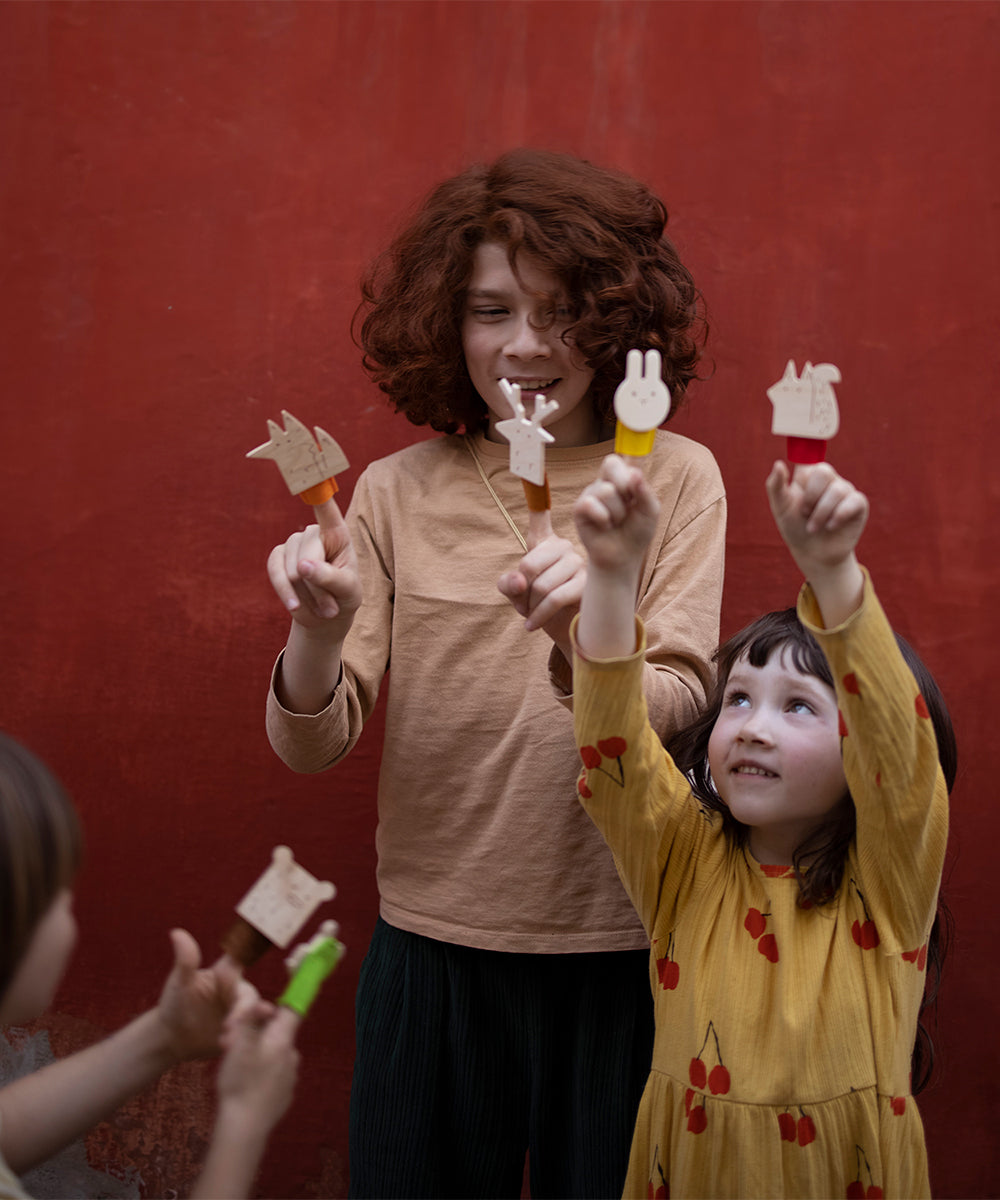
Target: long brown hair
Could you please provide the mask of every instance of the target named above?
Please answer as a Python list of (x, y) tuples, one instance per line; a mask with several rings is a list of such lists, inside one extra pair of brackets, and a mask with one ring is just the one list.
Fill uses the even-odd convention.
[(29, 945), (37, 925), (61, 889), (72, 885), (82, 856), (82, 836), (74, 808), (56, 778), (36, 756), (8, 735), (0, 733), (0, 998), (4, 995)]
[(449, 433), (480, 428), (488, 417), (485, 403), (474, 390), (465, 367), (460, 331), (475, 248), (488, 240), (504, 244), (516, 275), (518, 254), (525, 254), (558, 279), (573, 309), (574, 321), (565, 334), (595, 373), (590, 393), (600, 422), (613, 421), (613, 393), (624, 374), (627, 350), (658, 348), (675, 413), (696, 370), (707, 329), (697, 288), (665, 233), (666, 205), (643, 184), (622, 172), (601, 168), (573, 156), (535, 149), (517, 149), (491, 163), (472, 166), (437, 186), (362, 280), (362, 300), (356, 314), (366, 370), (411, 422)]

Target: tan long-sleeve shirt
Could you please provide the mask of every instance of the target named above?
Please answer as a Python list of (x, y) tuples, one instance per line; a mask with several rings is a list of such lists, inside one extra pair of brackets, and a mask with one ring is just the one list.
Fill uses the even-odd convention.
[[(603, 840), (576, 800), (577, 765), (570, 698), (557, 695), (563, 675), (548, 668), (562, 659), (544, 632), (525, 633), (522, 620), (496, 588), (500, 574), (515, 567), (524, 551), (479, 472), (476, 457), (498, 498), (524, 534), (529, 521), (521, 482), (509, 473), (509, 446), (478, 438), (444, 437), (422, 442), (371, 464), (360, 477), (347, 515), (364, 587), (364, 601), (344, 645), (342, 678), (328, 707), (317, 715), (292, 714), (281, 707), (271, 686), (267, 708), (267, 733), (278, 756), (300, 773), (326, 770), (354, 746), (390, 667), (385, 741), (378, 786), (378, 881), (383, 919), (397, 927), (448, 942), (495, 950), (552, 953), (641, 948), (648, 944)], [(705, 446), (661, 430), (643, 467), (662, 504), (660, 519), (640, 586), (638, 609), (647, 630), (648, 648), (644, 682), (654, 726), (662, 732), (688, 720), (703, 700), (717, 638), (722, 587), (726, 506), (719, 469)], [(614, 445), (607, 442), (585, 447), (551, 447), (546, 456), (555, 532), (577, 542), (571, 507)]]

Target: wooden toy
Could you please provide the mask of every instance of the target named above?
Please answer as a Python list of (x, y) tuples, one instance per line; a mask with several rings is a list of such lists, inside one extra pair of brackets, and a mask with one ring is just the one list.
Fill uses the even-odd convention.
[(330, 920), (322, 923), (317, 933), (309, 942), (299, 944), (285, 960), (285, 965), (292, 974), (289, 984), (277, 1001), (278, 1005), (291, 1009), (301, 1018), (306, 1016), (322, 984), (338, 965), (346, 950), (345, 946), (338, 940), (339, 928), (335, 921)]
[(615, 391), (613, 401), (617, 420), (615, 444), (616, 453), (629, 458), (645, 457), (652, 449), (656, 430), (666, 419), (670, 412), (671, 398), (669, 390), (662, 380), (662, 359), (659, 351), (653, 348), (644, 352), (635, 348), (628, 351), (626, 358), (626, 375)]
[(253, 965), (272, 945), (285, 949), (320, 904), (336, 896), (336, 887), (330, 881), (319, 881), (295, 861), (292, 851), (286, 846), (281, 845), (273, 848), (271, 864), (236, 906), (237, 920), (222, 940), (222, 949), (245, 968)]
[(837, 367), (829, 363), (812, 364), (806, 361), (800, 377), (796, 376), (794, 360), (788, 360), (782, 379), (766, 390), (773, 407), (771, 433), (787, 437), (787, 459), (793, 463), (806, 464), (824, 461), (826, 454), (826, 440), (834, 436), (839, 428), (839, 410), (832, 384), (842, 381)]
[(497, 423), (495, 430), (510, 442), (510, 471), (521, 479), (529, 511), (529, 531), (535, 543), (552, 534), (550, 511), (551, 497), (545, 469), (545, 446), (555, 440), (552, 434), (542, 427), (542, 421), (558, 409), (558, 402), (536, 393), (533, 414), (529, 420), (522, 400), (520, 387), (501, 378), (500, 387), (515, 413), (513, 417)]
[(247, 452), (247, 458), (269, 458), (275, 461), (290, 492), (314, 508), (321, 527), (329, 524), (329, 508), (338, 489), (335, 476), (349, 467), (348, 460), (335, 440), (324, 430), (316, 425), (314, 432), (287, 411), (283, 409), (284, 428), (268, 418), (269, 441)]

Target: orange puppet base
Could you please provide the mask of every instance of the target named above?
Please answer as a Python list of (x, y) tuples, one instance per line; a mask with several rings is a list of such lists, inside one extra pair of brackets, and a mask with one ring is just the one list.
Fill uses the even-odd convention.
[(317, 506), (331, 499), (339, 489), (335, 478), (331, 477), (321, 483), (307, 489), (298, 494), (303, 502), (311, 506)]
[(534, 512), (543, 512), (551, 508), (551, 498), (548, 480), (546, 475), (543, 485), (537, 485), (526, 479), (521, 479), (529, 511)]

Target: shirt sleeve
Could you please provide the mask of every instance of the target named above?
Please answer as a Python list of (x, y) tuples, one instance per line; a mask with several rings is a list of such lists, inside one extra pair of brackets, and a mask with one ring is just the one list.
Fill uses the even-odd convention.
[(844, 770), (856, 810), (858, 871), (860, 879), (846, 881), (856, 888), (878, 932), (880, 943), (889, 953), (913, 951), (925, 942), (936, 911), (948, 832), (948, 794), (940, 765), (934, 728), (916, 682), (899, 649), (891, 628), (866, 572), (862, 604), (841, 626), (824, 630), (819, 608), (808, 584), (803, 587), (798, 604), (799, 617), (818, 640), (832, 670), (839, 708)]
[(655, 919), (659, 930), (672, 928), (678, 907), (696, 900), (701, 881), (696, 867), (713, 845), (721, 844), (714, 821), (699, 807), (683, 775), (677, 770), (649, 722), (643, 686), (645, 641), (642, 621), (637, 621), (640, 649), (626, 659), (588, 660), (575, 646), (574, 671), (576, 681), (575, 730), (582, 766), (577, 786), (580, 801), (609, 845), (623, 884), (650, 937)]

